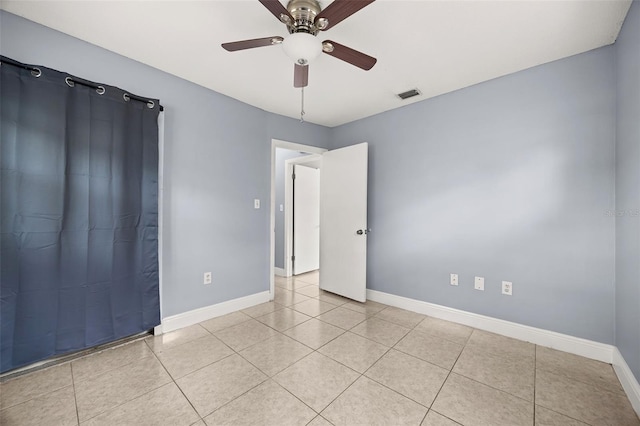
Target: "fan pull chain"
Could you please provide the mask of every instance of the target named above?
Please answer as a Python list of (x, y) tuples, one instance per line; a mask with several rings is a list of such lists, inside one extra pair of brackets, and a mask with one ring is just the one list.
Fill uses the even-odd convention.
[(300, 122), (303, 123), (304, 123), (304, 117), (305, 113), (304, 108), (304, 87), (302, 87), (301, 90), (301, 103)]

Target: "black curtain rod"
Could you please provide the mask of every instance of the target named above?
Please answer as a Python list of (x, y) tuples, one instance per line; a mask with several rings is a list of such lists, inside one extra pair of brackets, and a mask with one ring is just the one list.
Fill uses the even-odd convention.
[[(0, 55), (0, 62), (27, 70), (31, 71), (34, 76), (40, 77), (41, 71), (39, 68), (27, 65), (4, 56)], [(104, 91), (104, 86), (94, 83), (93, 82), (75, 77), (68, 76), (65, 81), (71, 88), (74, 84), (78, 84), (98, 90), (102, 89)], [(148, 104), (152, 104), (151, 109), (155, 102), (152, 100), (128, 93), (124, 93), (125, 100), (131, 99)], [(164, 111), (163, 105), (159, 105), (160, 111)]]
[(6, 57), (0, 55), (0, 62), (27, 70), (38, 73), (41, 72), (39, 68), (29, 66), (16, 61)]

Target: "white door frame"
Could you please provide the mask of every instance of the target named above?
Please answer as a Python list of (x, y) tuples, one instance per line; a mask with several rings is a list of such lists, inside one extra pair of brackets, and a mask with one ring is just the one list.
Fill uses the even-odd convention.
[(270, 230), (270, 274), (269, 278), (270, 284), (270, 300), (274, 299), (274, 294), (275, 250), (275, 156), (276, 148), (280, 148), (305, 152), (312, 154), (321, 154), (327, 151), (326, 149), (307, 145), (284, 141), (276, 139), (272, 139), (271, 148), (271, 192), (270, 215)]
[(315, 154), (302, 157), (286, 160), (285, 165), (286, 169), (285, 174), (285, 191), (284, 195), (285, 203), (284, 232), (284, 262), (285, 277), (291, 277), (293, 274), (293, 265), (291, 259), (293, 252), (293, 181), (289, 178), (293, 173), (293, 165), (302, 164), (314, 163), (310, 167), (321, 169), (321, 166), (316, 167), (316, 163), (320, 163), (322, 158), (320, 154)]

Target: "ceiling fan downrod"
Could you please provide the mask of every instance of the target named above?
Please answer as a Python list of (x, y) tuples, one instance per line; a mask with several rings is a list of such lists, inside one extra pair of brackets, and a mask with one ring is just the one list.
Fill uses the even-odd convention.
[(329, 24), (326, 19), (321, 19), (316, 22), (316, 16), (320, 13), (321, 8), (317, 0), (291, 0), (287, 6), (287, 10), (293, 19), (293, 21), (287, 16), (283, 14), (280, 19), (287, 25), (289, 33), (298, 33), (300, 32), (315, 35)]

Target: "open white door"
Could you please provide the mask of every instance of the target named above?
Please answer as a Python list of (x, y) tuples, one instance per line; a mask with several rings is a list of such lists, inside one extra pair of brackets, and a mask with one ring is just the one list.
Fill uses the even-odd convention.
[(323, 153), (322, 168), (320, 176), (320, 288), (360, 302), (366, 301), (366, 265), (367, 243), (367, 184), (368, 160), (368, 143), (363, 143)]
[(294, 168), (293, 195), (294, 214), (293, 223), (293, 274), (296, 275), (319, 269), (319, 208), (320, 200), (319, 185), (320, 173), (318, 169), (296, 164)]

